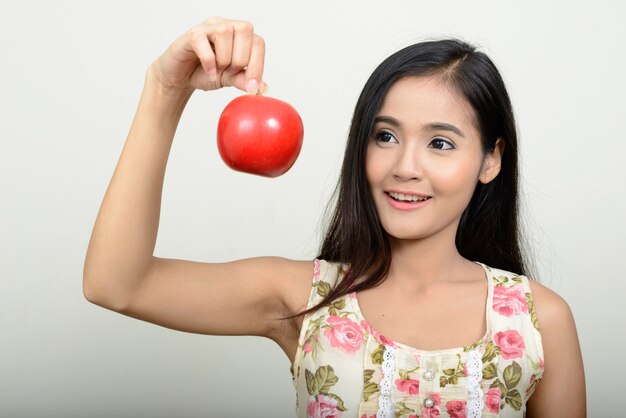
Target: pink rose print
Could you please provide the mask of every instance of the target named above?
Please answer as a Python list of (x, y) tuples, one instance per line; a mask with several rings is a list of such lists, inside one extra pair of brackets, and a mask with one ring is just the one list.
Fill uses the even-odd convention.
[(509, 317), (523, 313), (528, 314), (528, 308), (522, 284), (509, 287), (505, 286), (495, 286), (493, 298), (493, 310), (504, 316)]
[(455, 400), (453, 401), (448, 401), (446, 404), (446, 410), (450, 417), (451, 418), (466, 418), (466, 401), (461, 401)]
[(440, 412), (438, 407), (434, 407), (430, 408), (424, 407), (422, 410), (423, 414), (422, 417), (425, 418), (439, 418), (440, 416)]
[(505, 359), (512, 359), (521, 358), (525, 347), (523, 339), (517, 330), (508, 330), (506, 331), (499, 332), (495, 335), (494, 340), (495, 344), (501, 349), (502, 357)]
[(490, 388), (485, 395), (485, 403), (490, 412), (495, 413), (499, 412), (500, 406), (500, 395), (501, 393), (499, 388)]
[(388, 346), (397, 347), (393, 341), (387, 338), (381, 334), (377, 334), (377, 335), (379, 338), (379, 340), (383, 345)]
[(368, 333), (374, 336), (377, 341), (382, 344), (386, 346), (390, 346), (395, 348), (399, 347), (391, 340), (378, 333), (378, 332), (371, 328), (369, 324), (364, 320), (361, 320), (361, 327)]
[(410, 395), (419, 395), (419, 381), (410, 379), (397, 379), (395, 382), (396, 386), (399, 391), (408, 393)]
[(365, 320), (361, 320), (360, 325), (361, 323), (361, 327), (368, 333), (371, 334), (377, 338), (375, 339), (379, 339), (378, 333), (370, 327), (369, 322), (368, 324)]
[(368, 323), (364, 320), (361, 320), (360, 325), (361, 323), (361, 326), (366, 332), (371, 334), (372, 332), (372, 330)]
[(314, 262), (313, 281), (314, 282), (315, 282), (319, 279), (321, 268), (321, 264), (319, 260), (317, 258)]
[(323, 394), (318, 394), (317, 397), (313, 396), (309, 396), (307, 403), (307, 418), (339, 418), (342, 416), (342, 412), (337, 409), (337, 400)]
[(311, 353), (312, 351), (312, 349), (308, 341), (306, 341), (303, 346), (305, 353)]
[(353, 353), (360, 349), (363, 341), (363, 332), (357, 323), (347, 318), (343, 318), (336, 315), (332, 315), (327, 318), (327, 322), (331, 327), (325, 329), (324, 334), (328, 339), (331, 346), (339, 348), (349, 354)]
[(539, 366), (542, 372), (543, 370), (544, 372), (544, 360), (541, 358), (539, 358)]
[[(362, 414), (360, 418), (368, 418), (367, 414)], [(376, 415), (374, 414), (372, 415), (370, 415), (369, 418), (376, 418)]]
[(307, 416), (308, 418), (313, 417), (319, 417), (319, 405), (317, 401), (315, 396), (310, 396), (307, 400)]
[(440, 394), (433, 392), (429, 392), (427, 396), (434, 401), (434, 406), (429, 408), (425, 406), (422, 410), (422, 418), (440, 418), (440, 412), (439, 407), (441, 404), (441, 399)]
[(427, 395), (432, 399), (433, 399), (435, 406), (440, 406), (441, 404), (441, 398), (439, 393), (433, 392), (431, 392)]

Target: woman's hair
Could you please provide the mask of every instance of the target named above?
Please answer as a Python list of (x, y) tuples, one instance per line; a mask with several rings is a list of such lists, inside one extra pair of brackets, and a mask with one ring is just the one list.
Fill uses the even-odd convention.
[(339, 180), (334, 196), (334, 211), (327, 226), (318, 258), (335, 262), (348, 263), (349, 267), (341, 281), (315, 306), (290, 317), (308, 314), (348, 293), (375, 287), (385, 280), (391, 263), (391, 247), (388, 237), (379, 220), (367, 182), (365, 167), (366, 152), (376, 116), (388, 90), (399, 79), (406, 76), (439, 76), (448, 86), (466, 99), (473, 108), (484, 154), (493, 151), (498, 137), (505, 141), (500, 173), (488, 184), (478, 182), (472, 197), (460, 220), (455, 241), (459, 253), (467, 259), (480, 261), (488, 265), (525, 275), (526, 267), (520, 247), (520, 235), (518, 219), (518, 149), (516, 129), (511, 103), (501, 75), (489, 57), (468, 43), (454, 39), (420, 42), (404, 48), (385, 59), (370, 76), (357, 102), (352, 120)]

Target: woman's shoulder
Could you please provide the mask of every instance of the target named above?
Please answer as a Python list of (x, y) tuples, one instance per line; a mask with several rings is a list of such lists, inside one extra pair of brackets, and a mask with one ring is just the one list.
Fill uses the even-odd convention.
[(492, 273), (492, 277), (496, 284), (510, 284), (508, 285), (522, 284), (527, 287), (531, 294), (537, 314), (537, 319), (543, 331), (544, 325), (548, 328), (555, 324), (559, 324), (561, 321), (571, 317), (571, 310), (566, 300), (553, 290), (533, 279), (522, 274), (493, 267), (487, 266), (487, 269)]
[(277, 281), (276, 286), (289, 315), (299, 311), (305, 306), (310, 305), (315, 294), (323, 294), (328, 291), (336, 285), (344, 274), (347, 269), (347, 265), (340, 262), (317, 258), (310, 260), (294, 260), (277, 257), (269, 258), (275, 267), (275, 274)]
[(566, 300), (556, 292), (544, 285), (534, 280), (528, 280), (529, 285), (533, 296), (537, 318), (543, 333), (550, 332), (555, 328), (559, 328), (568, 323), (573, 324), (573, 315), (570, 307)]
[(546, 357), (555, 355), (560, 351), (564, 350), (564, 343), (567, 342), (578, 345), (578, 338), (573, 313), (567, 301), (560, 294), (535, 280), (527, 279), (532, 293), (532, 298), (534, 302), (534, 309), (541, 333), (544, 351)]

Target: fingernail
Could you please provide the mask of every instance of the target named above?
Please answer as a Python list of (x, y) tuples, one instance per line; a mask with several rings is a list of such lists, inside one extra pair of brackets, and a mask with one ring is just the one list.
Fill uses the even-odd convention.
[(261, 85), (259, 89), (259, 94), (263, 95), (266, 94), (269, 88), (267, 84), (265, 82), (261, 82)]
[(217, 82), (217, 73), (215, 68), (213, 68), (209, 70), (209, 77), (212, 82)]
[(256, 80), (255, 79), (251, 79), (247, 82), (246, 89), (247, 93), (252, 94), (257, 94), (258, 90), (258, 84)]

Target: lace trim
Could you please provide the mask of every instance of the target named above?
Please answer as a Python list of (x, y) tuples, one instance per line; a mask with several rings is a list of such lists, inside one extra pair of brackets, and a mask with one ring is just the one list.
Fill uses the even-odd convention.
[(378, 418), (394, 418), (394, 410), (391, 393), (395, 368), (396, 349), (393, 347), (386, 344), (384, 353), (382, 366), (384, 378), (381, 380), (380, 386), (379, 407), (376, 416)]
[(478, 418), (482, 416), (482, 411), (484, 407), (484, 392), (480, 386), (480, 382), (482, 379), (482, 357), (479, 350), (476, 349), (469, 352), (469, 353), (466, 365), (468, 374), (467, 379), (468, 392), (467, 409), (467, 418)]

